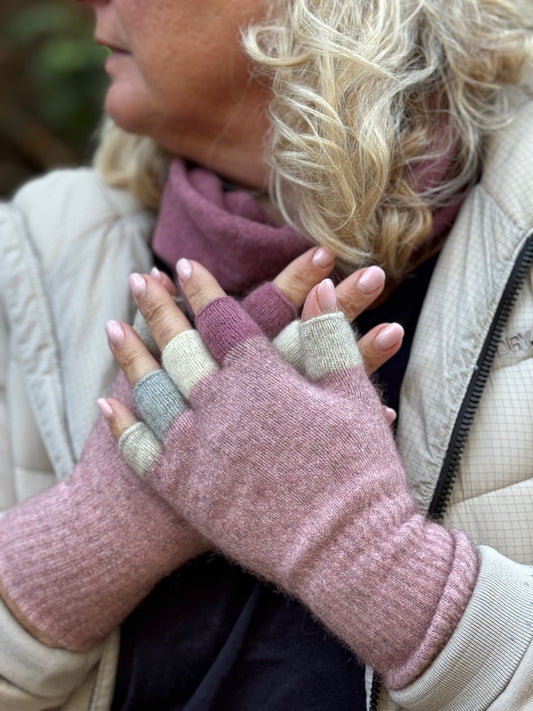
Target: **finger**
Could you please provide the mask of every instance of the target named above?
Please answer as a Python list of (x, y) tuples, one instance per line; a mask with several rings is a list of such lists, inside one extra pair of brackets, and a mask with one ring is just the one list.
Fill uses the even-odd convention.
[[(133, 328), (139, 335), (141, 339), (152, 354), (156, 356), (160, 356), (160, 351), (147, 323), (142, 313), (138, 309), (133, 322)], [(163, 286), (173, 298), (174, 302), (178, 304), (182, 301), (177, 288), (168, 275), (162, 272), (154, 265), (150, 273), (154, 278), (160, 281)]]
[(302, 374), (305, 369), (301, 344), (300, 331), (301, 322), (298, 320), (294, 320), (289, 325), (284, 328), (272, 342), (275, 348), (284, 359), (297, 370)]
[[(404, 334), (403, 329), (399, 324), (381, 324), (375, 327), (357, 342), (364, 362), (366, 372), (370, 374), (374, 372), (397, 352), (401, 346)], [(334, 297), (338, 296), (339, 286), (333, 294), (330, 280), (326, 280), (311, 290), (306, 300), (302, 313), (302, 322), (323, 314), (334, 312)], [(364, 300), (359, 300), (359, 305), (363, 306)], [(377, 268), (379, 277), (381, 269)], [(377, 290), (381, 291), (379, 285)]]
[(256, 323), (270, 340), (277, 336), (283, 328), (297, 317), (297, 309), (272, 282), (266, 282), (255, 289), (241, 301), (241, 306)]
[(240, 305), (234, 299), (227, 297), (215, 279), (207, 270), (197, 263), (182, 259), (177, 263), (177, 271), (182, 289), (196, 317), (196, 326), (199, 333), (214, 359), (221, 365), (226, 356), (236, 345), (256, 336), (263, 336), (261, 330)]
[(98, 400), (98, 405), (108, 424), (112, 433), (117, 440), (122, 454), (128, 463), (141, 478), (145, 478), (146, 474), (162, 451), (162, 445), (148, 427), (143, 423), (138, 421), (133, 414), (120, 401), (112, 398)]
[(386, 406), (383, 406), (384, 415), (386, 420), (389, 425), (393, 423), (396, 419), (397, 418), (397, 414), (395, 410)]
[(97, 400), (97, 404), (109, 427), (114, 437), (119, 440), (122, 434), (130, 427), (136, 424), (138, 421), (134, 414), (119, 400), (111, 398), (101, 398)]
[(134, 396), (138, 411), (142, 419), (150, 428), (159, 440), (163, 441), (169, 428), (176, 418), (188, 408), (185, 401), (166, 371), (160, 369), (152, 371), (145, 376), (135, 385)]
[(358, 270), (350, 275), (339, 284), (336, 289), (337, 299), (339, 309), (344, 312), (349, 322), (361, 314), (382, 292), (385, 284), (385, 273), (379, 266), (371, 266), (367, 268)]
[(177, 263), (176, 268), (181, 288), (191, 308), (194, 315), (198, 315), (200, 311), (212, 301), (218, 298), (224, 297), (225, 293), (210, 272), (197, 262), (186, 260), (188, 259), (180, 259)]
[(361, 369), (363, 361), (351, 326), (342, 312), (329, 312), (306, 321), (302, 320), (300, 331), (305, 373), (311, 380), (322, 380), (332, 375), (347, 373), (356, 369)]
[(162, 449), (162, 444), (145, 423), (138, 422), (125, 430), (118, 441), (120, 450), (122, 454), (128, 463), (140, 477), (144, 479), (158, 457), (161, 453)]
[(158, 347), (162, 351), (168, 343), (175, 335), (191, 328), (187, 319), (174, 302), (173, 298), (168, 292), (160, 281), (151, 275), (142, 275), (134, 273), (129, 278), (130, 289), (137, 305), (146, 320)]
[(404, 329), (400, 324), (396, 323), (390, 324), (380, 324), (372, 329), (358, 341), (358, 346), (364, 361), (365, 369), (368, 374), (372, 374), (393, 356), (397, 353), (402, 344), (404, 335)]
[(324, 279), (320, 284), (312, 288), (305, 301), (302, 312), (302, 321), (306, 321), (327, 313), (335, 313), (337, 310), (337, 299), (335, 287), (331, 279)]
[(160, 281), (164, 288), (173, 296), (178, 297), (179, 293), (175, 284), (166, 273), (160, 271), (157, 267), (153, 267), (150, 273), (153, 277)]
[(324, 247), (315, 247), (296, 258), (273, 280), (274, 284), (295, 307), (300, 308), (311, 288), (317, 284), (330, 274), (335, 264), (335, 254), (330, 250)]
[[(160, 350), (153, 336), (149, 326), (145, 318), (140, 310), (137, 310), (133, 323), (133, 328), (137, 333), (149, 351), (156, 357), (160, 357)], [(180, 307), (183, 303), (182, 297), (173, 295), (172, 297), (174, 302)]]
[(158, 363), (132, 327), (116, 321), (108, 321), (105, 326), (108, 342), (116, 361), (125, 374), (132, 388), (142, 378), (152, 371), (159, 369)]
[[(325, 279), (317, 286), (312, 289), (305, 302), (302, 317), (300, 332), (305, 369), (306, 374), (314, 380), (335, 371), (355, 367), (362, 364), (362, 359), (352, 329), (343, 313), (337, 310), (336, 293), (333, 283), (330, 279)], [(311, 312), (313, 317), (308, 317)]]
[(167, 345), (162, 354), (162, 363), (169, 376), (184, 398), (188, 400), (195, 385), (203, 379), (218, 370), (217, 364), (204, 343), (198, 331), (190, 329), (184, 331), (173, 338)]

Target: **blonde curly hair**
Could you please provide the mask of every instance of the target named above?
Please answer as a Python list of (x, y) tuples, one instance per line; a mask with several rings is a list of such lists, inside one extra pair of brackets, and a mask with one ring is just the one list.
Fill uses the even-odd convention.
[[(414, 247), (430, 233), (434, 210), (447, 204), (460, 189), (477, 179), (485, 138), (508, 122), (531, 68), (533, 12), (529, 0), (349, 0), (270, 0), (267, 20), (243, 31), (243, 43), (259, 72), (267, 75), (272, 85), (270, 153), (271, 176), (270, 195), (287, 219), (315, 243), (327, 245), (338, 254), (340, 265), (347, 270), (370, 264), (380, 264), (392, 278), (404, 274)], [(94, 163), (110, 183), (128, 188), (147, 205), (156, 209), (169, 158), (149, 139), (130, 136), (108, 122)], [(437, 183), (413, 178), (423, 169), (429, 176), (445, 155), (449, 168)]]

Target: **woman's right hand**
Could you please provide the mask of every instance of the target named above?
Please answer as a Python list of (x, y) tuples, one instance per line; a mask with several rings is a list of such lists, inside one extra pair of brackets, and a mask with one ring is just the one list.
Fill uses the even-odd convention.
[[(335, 265), (335, 254), (324, 247), (316, 247), (307, 251), (294, 260), (271, 282), (293, 306), (296, 312), (306, 302), (304, 316), (306, 320), (320, 314), (320, 310), (316, 298), (307, 299), (311, 291), (317, 287), (324, 278), (330, 275)], [(354, 271), (336, 286), (336, 305), (338, 310), (344, 313), (350, 324), (379, 297), (385, 287), (385, 273), (379, 266), (372, 266)], [(376, 326), (358, 340), (358, 344), (368, 375), (374, 372), (398, 352), (401, 346), (404, 333), (403, 328), (397, 323), (383, 323)], [(244, 298), (242, 306), (257, 321), (249, 306), (248, 298)]]
[[(222, 551), (248, 569), (296, 596), (360, 657), (385, 676), (387, 684), (402, 687), (416, 677), (438, 653), (452, 633), (472, 592), (477, 574), (477, 553), (468, 538), (425, 519), (416, 509), (391, 432), (381, 412), (381, 402), (364, 371), (353, 333), (344, 316), (335, 312), (335, 291), (327, 280), (314, 292), (322, 313), (302, 324), (299, 333), (303, 355), (305, 379), (281, 357), (258, 327), (235, 301), (227, 297), (210, 274), (197, 263), (178, 263), (181, 285), (196, 316), (196, 332), (150, 276), (133, 280), (133, 293), (163, 353), (163, 374), (185, 405), (170, 416), (156, 383), (137, 383), (152, 411), (140, 421), (118, 400), (107, 401), (108, 423), (126, 458), (139, 474), (179, 514)], [(115, 357), (130, 379), (129, 366), (144, 350), (126, 326), (122, 343), (111, 344)]]

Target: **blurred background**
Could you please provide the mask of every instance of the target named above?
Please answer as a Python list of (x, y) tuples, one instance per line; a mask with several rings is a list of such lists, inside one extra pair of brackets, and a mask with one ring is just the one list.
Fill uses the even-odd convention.
[(92, 37), (93, 25), (91, 10), (70, 0), (1, 0), (0, 9), (0, 199), (9, 196), (19, 185), (32, 177), (55, 167), (77, 165), (89, 162), (94, 145), (94, 132), (100, 119), (107, 80), (102, 68), (106, 55), (106, 50), (94, 44)]

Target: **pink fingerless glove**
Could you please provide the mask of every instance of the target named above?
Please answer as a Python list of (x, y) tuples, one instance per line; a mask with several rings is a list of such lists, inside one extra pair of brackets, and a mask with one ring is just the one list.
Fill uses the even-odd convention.
[[(443, 647), (460, 619), (476, 582), (478, 562), (475, 549), (467, 537), (431, 522), (416, 512), (399, 457), (378, 397), (366, 375), (350, 328), (342, 314), (319, 317), (300, 326), (301, 345), (308, 379), (302, 377), (286, 363), (237, 304), (227, 297), (213, 301), (197, 316), (197, 325), (209, 352), (196, 331), (186, 331), (170, 341), (162, 356), (166, 371), (191, 406), (170, 422), (162, 447), (153, 447), (154, 437), (147, 424), (138, 424), (121, 437), (121, 449), (136, 469), (165, 500), (227, 554), (247, 568), (295, 595), (361, 658), (383, 674), (389, 687), (402, 687), (419, 675)], [(182, 363), (194, 364), (194, 369), (183, 368)]]
[[(208, 542), (197, 533), (128, 468), (104, 420), (100, 418), (86, 443), (81, 460), (69, 479), (15, 507), (0, 521), (0, 580), (8, 597), (29, 628), (34, 628), (54, 644), (75, 651), (85, 650), (99, 641), (124, 620), (160, 579), (209, 548)], [(269, 335), (274, 335), (295, 316), (295, 309), (270, 282), (252, 292), (245, 305)], [(111, 394), (131, 407), (133, 402), (130, 388), (123, 374), (119, 374)], [(175, 390), (164, 394), (170, 399), (169, 412), (181, 401)], [(141, 318), (135, 325), (146, 338)], [(148, 403), (142, 413), (150, 417)], [(150, 379), (152, 391), (158, 378)], [(143, 404), (142, 394), (138, 399)]]
[[(14, 507), (0, 520), (0, 579), (9, 598), (27, 622), (59, 647), (81, 652), (100, 641), (130, 613), (160, 579), (207, 549), (207, 542), (187, 524), (149, 487), (135, 475), (122, 457), (104, 419), (100, 418), (91, 433), (78, 464), (70, 478)], [(123, 374), (119, 374), (113, 389), (113, 396), (131, 404), (131, 390)]]
[(297, 309), (272, 282), (266, 282), (251, 292), (241, 301), (241, 305), (248, 315), (259, 327), (269, 339), (276, 337), (297, 315)]

